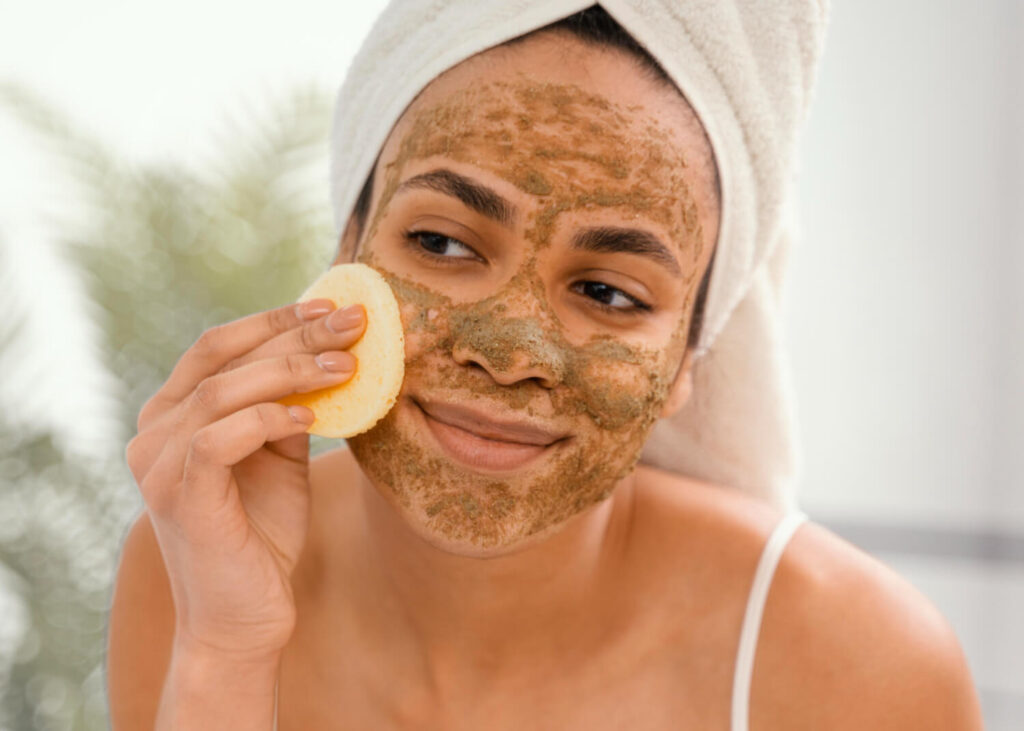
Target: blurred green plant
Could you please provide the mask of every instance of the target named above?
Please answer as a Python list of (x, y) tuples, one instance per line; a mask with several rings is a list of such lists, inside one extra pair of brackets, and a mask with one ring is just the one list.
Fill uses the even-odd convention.
[[(74, 264), (100, 314), (104, 360), (120, 387), (120, 444), (133, 437), (139, 408), (168, 376), (175, 362), (205, 328), (294, 300), (329, 262), (334, 248), (324, 164), (329, 136), (330, 95), (312, 88), (299, 89), (271, 102), (268, 113), (246, 115), (244, 122), (227, 124), (215, 140), (216, 156), (198, 171), (170, 163), (131, 165), (63, 113), (22, 87), (0, 84), (0, 109), (21, 121), (47, 149), (75, 187), (75, 203), (87, 213), (58, 221), (60, 251)], [(24, 609), (17, 647), (10, 658), (0, 657), (0, 729), (107, 729), (102, 669), (107, 606), (120, 542), (141, 504), (121, 454), (100, 455), (96, 464), (82, 464), (61, 451), (49, 433), (28, 433), (0, 417), (0, 592)], [(0, 330), (0, 347), (19, 336), (18, 322), (9, 320)], [(315, 454), (337, 443), (313, 437), (311, 448)]]

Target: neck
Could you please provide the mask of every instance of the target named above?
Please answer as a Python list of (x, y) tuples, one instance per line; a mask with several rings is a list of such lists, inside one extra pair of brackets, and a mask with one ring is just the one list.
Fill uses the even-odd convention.
[(367, 557), (353, 565), (358, 595), (352, 597), (354, 611), (369, 640), (387, 644), (388, 657), (401, 658), (427, 673), (423, 681), (443, 692), (439, 685), (450, 684), (461, 689), (492, 683), (496, 678), (531, 673), (565, 662), (586, 647), (594, 647), (598, 636), (607, 632), (607, 619), (615, 604), (608, 577), (621, 570), (633, 508), (635, 478), (627, 476), (608, 499), (573, 517), (548, 535), (538, 537), (511, 553), (485, 558), (470, 557), (441, 550), (413, 532), (404, 519), (363, 474), (355, 510), (359, 512), (356, 555)]

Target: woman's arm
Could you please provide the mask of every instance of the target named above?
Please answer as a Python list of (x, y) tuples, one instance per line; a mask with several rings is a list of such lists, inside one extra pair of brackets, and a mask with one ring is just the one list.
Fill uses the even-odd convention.
[(308, 428), (315, 414), (306, 407), (283, 405), (281, 397), (318, 390), (351, 379), (356, 359), (346, 352), (362, 335), (366, 320), (361, 307), (336, 310), (331, 300), (319, 299), (250, 315), (205, 331), (177, 362), (168, 379), (139, 411), (138, 433), (126, 446), (126, 460), (146, 504), (146, 512), (128, 536), (119, 570), (110, 627), (110, 695), (115, 728), (122, 729), (272, 729), (273, 695), (278, 659), (294, 628), (295, 610), (290, 578), (309, 529)]
[(187, 641), (176, 640), (174, 646), (155, 725), (156, 731), (203, 729), (272, 729), (274, 724), (275, 687), (280, 656), (252, 657), (232, 657), (212, 648), (201, 647)]
[(109, 622), (107, 679), (112, 728), (116, 731), (213, 728), (272, 728), (274, 691), (278, 662), (276, 657), (230, 657), (175, 637), (175, 616), (168, 578), (148, 515), (144, 512), (135, 522), (125, 542), (117, 577)]

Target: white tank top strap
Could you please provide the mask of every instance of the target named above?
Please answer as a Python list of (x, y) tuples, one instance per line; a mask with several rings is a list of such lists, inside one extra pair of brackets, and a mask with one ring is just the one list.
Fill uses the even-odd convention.
[(278, 731), (278, 701), (279, 677), (275, 683), (274, 694), (274, 701), (273, 724), (273, 731)]
[(748, 731), (749, 697), (754, 660), (764, 608), (773, 576), (784, 549), (797, 528), (807, 520), (807, 516), (798, 510), (784, 516), (773, 530), (764, 548), (757, 566), (745, 611), (735, 665), (731, 710), (731, 731)]

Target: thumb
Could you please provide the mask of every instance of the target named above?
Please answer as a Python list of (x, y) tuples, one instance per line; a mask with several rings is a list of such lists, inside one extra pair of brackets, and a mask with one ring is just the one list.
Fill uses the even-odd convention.
[(266, 448), (287, 459), (298, 462), (304, 462), (308, 460), (309, 454), (309, 433), (302, 433), (293, 435), (274, 441), (267, 441)]

